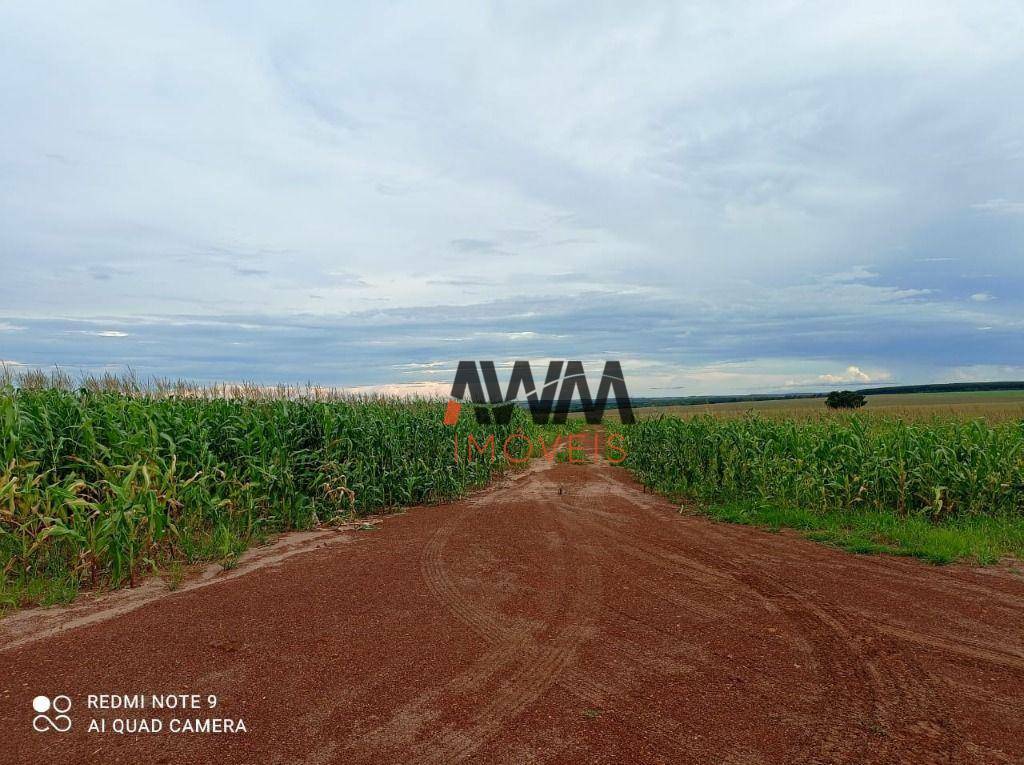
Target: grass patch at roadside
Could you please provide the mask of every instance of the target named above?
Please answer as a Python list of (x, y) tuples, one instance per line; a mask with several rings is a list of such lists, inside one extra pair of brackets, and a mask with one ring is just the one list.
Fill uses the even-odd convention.
[(696, 512), (720, 521), (749, 525), (776, 531), (786, 528), (797, 530), (806, 538), (858, 554), (889, 554), (919, 558), (934, 564), (945, 564), (962, 561), (990, 564), (1010, 555), (1024, 560), (1024, 519), (994, 516), (958, 517), (936, 522), (921, 514), (901, 515), (876, 511), (836, 511), (819, 512), (752, 501), (727, 502), (695, 505)]

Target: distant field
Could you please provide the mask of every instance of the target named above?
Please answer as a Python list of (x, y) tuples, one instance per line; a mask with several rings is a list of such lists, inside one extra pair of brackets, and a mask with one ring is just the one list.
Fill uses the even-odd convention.
[[(1024, 390), (1016, 391), (990, 391), (892, 394), (867, 396), (867, 405), (859, 411), (868, 414), (878, 414), (910, 420), (930, 419), (934, 417), (981, 418), (991, 422), (1024, 419)], [(759, 401), (682, 406), (637, 408), (634, 412), (641, 418), (663, 415), (690, 417), (700, 414), (709, 414), (725, 417), (735, 417), (751, 412), (766, 416), (798, 418), (827, 417), (834, 413), (826, 408), (823, 397), (798, 399)], [(610, 418), (614, 421), (616, 413), (610, 412)]]

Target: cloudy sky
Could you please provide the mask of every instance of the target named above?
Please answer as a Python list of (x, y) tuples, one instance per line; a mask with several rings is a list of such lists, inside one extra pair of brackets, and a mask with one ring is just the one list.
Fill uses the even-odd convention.
[(621, 360), (633, 393), (673, 394), (828, 389), (837, 385), (1024, 378), (1024, 7), (1018, 2), (712, 2), (689, 3), (305, 3), (5, 3), (0, 15), (0, 360), (29, 367), (55, 365), (88, 372), (131, 367), (140, 375), (354, 386), (429, 383), (447, 387), (459, 358)]

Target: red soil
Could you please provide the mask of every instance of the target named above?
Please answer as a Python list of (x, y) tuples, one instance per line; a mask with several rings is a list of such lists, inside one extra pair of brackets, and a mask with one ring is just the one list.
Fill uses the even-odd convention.
[[(377, 530), (337, 533), (346, 542), (269, 558), (267, 565), (182, 591), (80, 612), (0, 624), (0, 763), (456, 763), (767, 763), (1024, 763), (1024, 579), (1004, 569), (936, 568), (908, 560), (857, 557), (796, 538), (679, 514), (666, 500), (643, 493), (621, 470), (606, 466), (542, 465), (457, 504), (419, 508), (387, 520)], [(215, 693), (220, 701), (213, 712), (87, 710), (87, 694), (128, 694)], [(39, 694), (71, 696), (71, 732), (33, 732), (32, 698)], [(247, 734), (169, 734), (165, 727), (173, 716), (243, 718)], [(163, 734), (88, 733), (91, 718), (162, 718)]]

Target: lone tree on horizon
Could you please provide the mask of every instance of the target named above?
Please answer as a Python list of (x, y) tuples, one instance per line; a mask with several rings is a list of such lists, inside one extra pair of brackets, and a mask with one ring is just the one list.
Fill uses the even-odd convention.
[(854, 409), (862, 407), (866, 404), (866, 399), (864, 395), (853, 391), (846, 390), (842, 391), (833, 391), (829, 393), (825, 401), (826, 406), (832, 409)]

